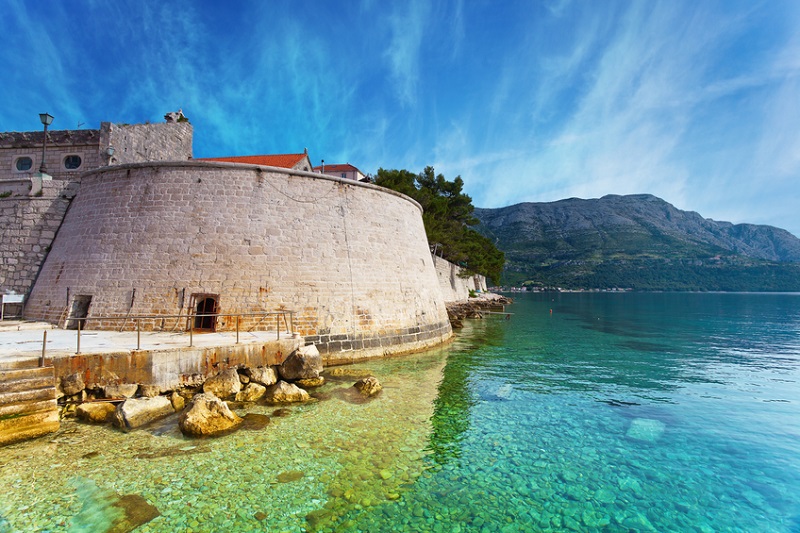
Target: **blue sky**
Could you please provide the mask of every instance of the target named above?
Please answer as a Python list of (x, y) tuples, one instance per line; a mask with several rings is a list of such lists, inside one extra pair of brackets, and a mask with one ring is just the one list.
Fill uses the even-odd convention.
[(525, 201), (551, 201), (569, 197), (593, 198), (608, 194), (649, 193), (713, 219), (776, 225), (800, 236), (800, 2), (795, 0), (737, 1), (626, 0), (468, 1), (375, 0), (351, 1), (120, 1), (0, 0), (1, 131), (39, 130), (38, 112), (55, 115), (54, 129), (97, 128), (101, 121), (132, 123), (163, 120), (164, 113), (182, 108), (194, 126), (194, 157), (300, 152), (307, 147), (314, 164), (351, 162), (369, 174), (381, 167), (420, 171), (429, 164), (451, 179), (460, 174), (477, 207), (499, 207)]

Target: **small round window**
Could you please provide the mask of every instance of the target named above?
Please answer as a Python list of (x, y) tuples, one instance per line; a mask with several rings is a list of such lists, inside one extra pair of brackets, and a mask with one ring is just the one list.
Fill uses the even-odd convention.
[(64, 165), (65, 169), (69, 170), (73, 170), (78, 168), (81, 166), (82, 160), (80, 156), (76, 155), (67, 155), (64, 160)]
[(33, 165), (33, 162), (31, 158), (26, 156), (27, 157), (19, 157), (16, 161), (15, 166), (17, 171), (27, 171), (31, 169)]

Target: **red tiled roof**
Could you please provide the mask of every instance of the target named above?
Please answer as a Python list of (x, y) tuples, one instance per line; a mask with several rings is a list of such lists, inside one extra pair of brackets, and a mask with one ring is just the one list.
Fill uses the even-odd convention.
[(269, 166), (291, 169), (308, 154), (300, 153), (302, 154), (285, 154), (263, 155), (240, 156), (205, 158), (199, 158), (196, 160), (205, 161), (227, 162)]
[[(348, 163), (346, 164), (328, 164), (324, 165), (324, 169), (326, 173), (331, 173), (350, 172), (354, 171), (356, 172), (360, 172), (356, 167)], [(322, 171), (323, 167), (322, 165), (313, 168), (314, 171)]]

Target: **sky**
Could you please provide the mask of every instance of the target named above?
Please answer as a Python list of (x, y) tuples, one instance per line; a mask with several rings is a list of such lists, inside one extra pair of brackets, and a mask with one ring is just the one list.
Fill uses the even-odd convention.
[(800, 4), (798, 0), (664, 0), (529, 0), (511, 1), (337, 0), (125, 1), (0, 0), (0, 131), (40, 130), (39, 112), (55, 115), (53, 129), (99, 128), (100, 121), (123, 123), (161, 122), (165, 113), (181, 108), (194, 126), (194, 157), (309, 152), (313, 164), (350, 163), (373, 175), (379, 168), (421, 171), (429, 165), (450, 180), (460, 175), (475, 206), (491, 208), (526, 202), (548, 202), (570, 197), (595, 198), (608, 194), (649, 193), (710, 219), (774, 225), (800, 236)]

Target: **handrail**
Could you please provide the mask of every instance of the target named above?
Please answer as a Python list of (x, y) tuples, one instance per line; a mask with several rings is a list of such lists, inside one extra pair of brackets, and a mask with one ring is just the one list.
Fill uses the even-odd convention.
[[(189, 347), (193, 346), (193, 331), (204, 329), (194, 327), (195, 318), (214, 317), (215, 333), (216, 331), (216, 320), (221, 317), (230, 317), (235, 319), (236, 344), (239, 344), (239, 334), (241, 319), (245, 317), (260, 317), (262, 318), (247, 331), (253, 331), (259, 324), (264, 323), (265, 331), (269, 331), (269, 321), (264, 320), (271, 316), (276, 316), (276, 336), (280, 341), (280, 328), (282, 316), (284, 325), (288, 327), (290, 335), (294, 337), (294, 317), (295, 311), (282, 310), (276, 311), (249, 313), (222, 313), (163, 315), (110, 316), (97, 316), (74, 318), (67, 318), (65, 322), (64, 327), (71, 321), (77, 321), (77, 341), (76, 354), (80, 354), (81, 332), (86, 330), (86, 324), (90, 321), (134, 321), (137, 334), (137, 350), (141, 350), (141, 320), (160, 320), (173, 318), (186, 319), (186, 326), (183, 331), (189, 333)], [(289, 314), (289, 324), (286, 324), (286, 314)]]

